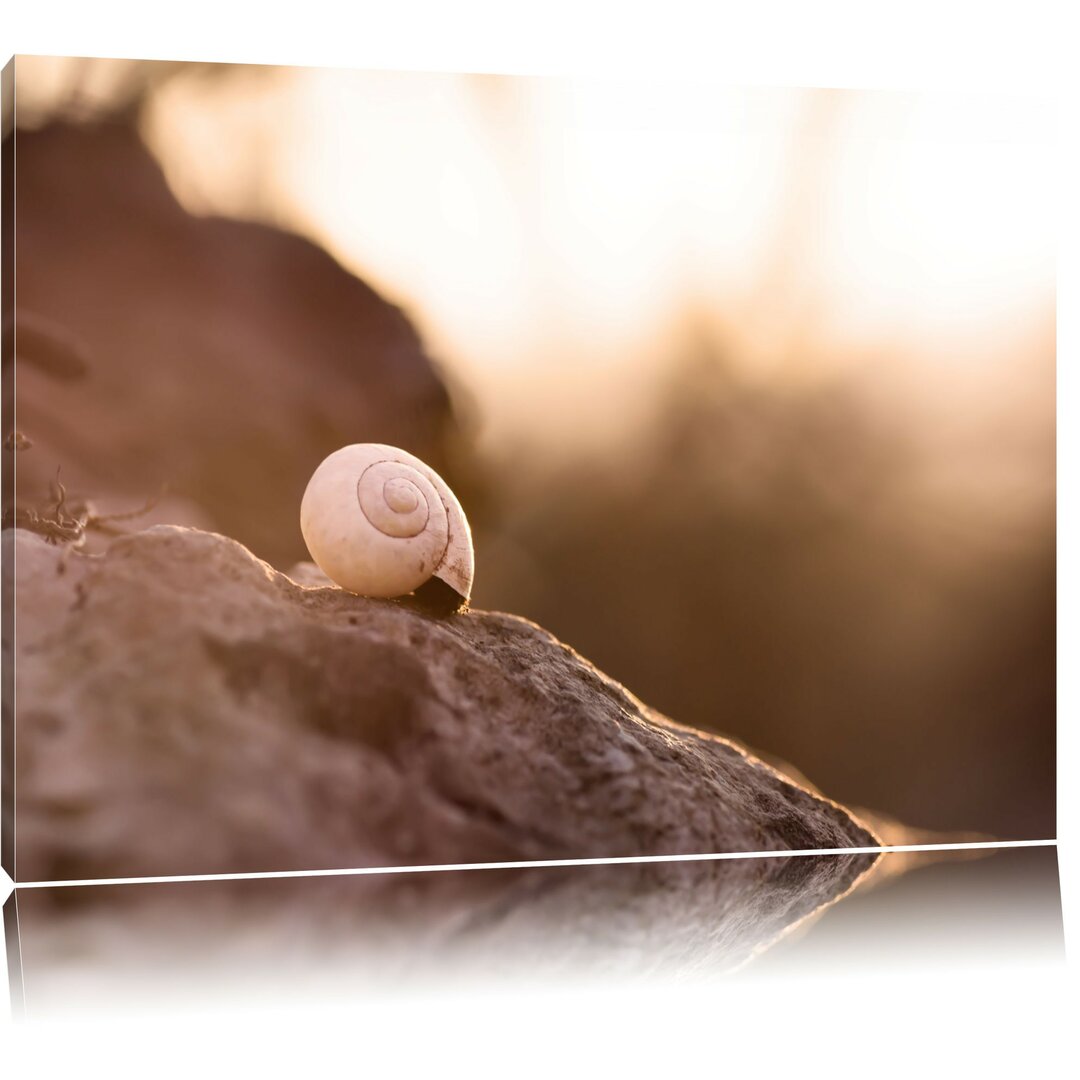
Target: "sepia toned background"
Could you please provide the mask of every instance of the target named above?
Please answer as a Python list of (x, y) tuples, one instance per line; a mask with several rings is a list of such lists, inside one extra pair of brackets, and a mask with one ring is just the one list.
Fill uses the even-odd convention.
[(674, 720), (730, 735), (798, 769), (833, 798), (929, 829), (1037, 839), (1054, 834), (1054, 261), (1050, 118), (1034, 105), (987, 98), (629, 83), (23, 58), (18, 61), (20, 341), (40, 343), (19, 369), (18, 427), (34, 445), (18, 456), (20, 501), (45, 505), (59, 465), (71, 493), (121, 513), (166, 490), (151, 514), (226, 532), (284, 571), (305, 555), (297, 521), (300, 492), (320, 457), (345, 441), (392, 441), (426, 458), (455, 485), (478, 543), (475, 605), (532, 617)]

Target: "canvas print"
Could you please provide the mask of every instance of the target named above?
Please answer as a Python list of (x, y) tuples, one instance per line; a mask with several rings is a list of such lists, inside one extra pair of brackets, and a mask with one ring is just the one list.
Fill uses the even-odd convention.
[(875, 873), (881, 846), (1050, 840), (1055, 836), (1054, 223), (1046, 193), (1052, 158), (1052, 116), (1035, 103), (962, 96), (18, 56), (6, 69), (4, 103), (4, 868), (20, 883), (755, 853), (852, 852), (754, 863), (725, 896), (768, 895), (768, 917), (730, 952), (742, 958)]

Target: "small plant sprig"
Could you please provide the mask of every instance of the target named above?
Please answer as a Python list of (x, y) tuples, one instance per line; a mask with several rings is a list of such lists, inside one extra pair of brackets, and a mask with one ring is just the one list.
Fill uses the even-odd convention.
[(97, 531), (111, 535), (118, 535), (127, 531), (117, 527), (115, 523), (135, 519), (148, 513), (155, 507), (165, 492), (165, 487), (136, 510), (108, 515), (99, 515), (94, 512), (91, 504), (85, 501), (69, 506), (66, 487), (60, 480), (61, 469), (58, 465), (51, 494), (55, 501), (47, 511), (41, 512), (31, 506), (14, 510), (14, 525), (35, 532), (51, 544), (66, 543), (76, 548), (81, 547), (85, 541), (88, 531)]

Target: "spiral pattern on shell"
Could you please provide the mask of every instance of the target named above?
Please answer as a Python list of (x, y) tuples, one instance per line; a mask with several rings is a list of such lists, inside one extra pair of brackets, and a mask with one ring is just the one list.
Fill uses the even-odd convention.
[(460, 506), (445, 482), (423, 462), (404, 451), (380, 444), (356, 444), (332, 453), (314, 472), (301, 503), (301, 528), (311, 556), (330, 579), (349, 591), (373, 597), (396, 597), (415, 591), (435, 576), (447, 584), (466, 601), (471, 590), (473, 562), (470, 531)]
[(443, 507), (433, 485), (422, 474), (399, 461), (385, 460), (369, 465), (357, 482), (357, 496), (361, 507), (369, 522), (384, 534), (400, 538), (415, 537), (424, 530), (430, 520), (433, 506)]

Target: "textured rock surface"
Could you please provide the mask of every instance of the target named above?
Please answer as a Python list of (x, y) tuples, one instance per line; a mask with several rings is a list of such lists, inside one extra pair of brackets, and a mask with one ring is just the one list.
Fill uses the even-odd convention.
[(221, 535), (160, 525), (114, 541), (103, 555), (84, 555), (18, 529), (3, 534), (16, 555), (18, 879), (31, 880), (459, 862), (868, 846), (876, 842), (844, 809), (811, 793), (724, 740), (685, 729), (653, 712), (543, 630), (510, 615), (472, 612), (439, 621), (399, 603), (362, 599), (335, 589), (299, 585)]
[(294, 509), (313, 470), (328, 453), (352, 442), (386, 442), (414, 452), (462, 491), (447, 451), (456, 429), (447, 391), (407, 317), (318, 246), (298, 236), (263, 224), (189, 215), (173, 196), (161, 170), (129, 122), (53, 123), (38, 130), (16, 130), (17, 386), (5, 387), (3, 435), (10, 433), (16, 403), (19, 427), (34, 445), (16, 456), (20, 504), (42, 508), (59, 465), (71, 500), (88, 500), (103, 514), (136, 509), (167, 484), (169, 494), (141, 524), (165, 522), (212, 528), (227, 533), (279, 567), (306, 556)]

